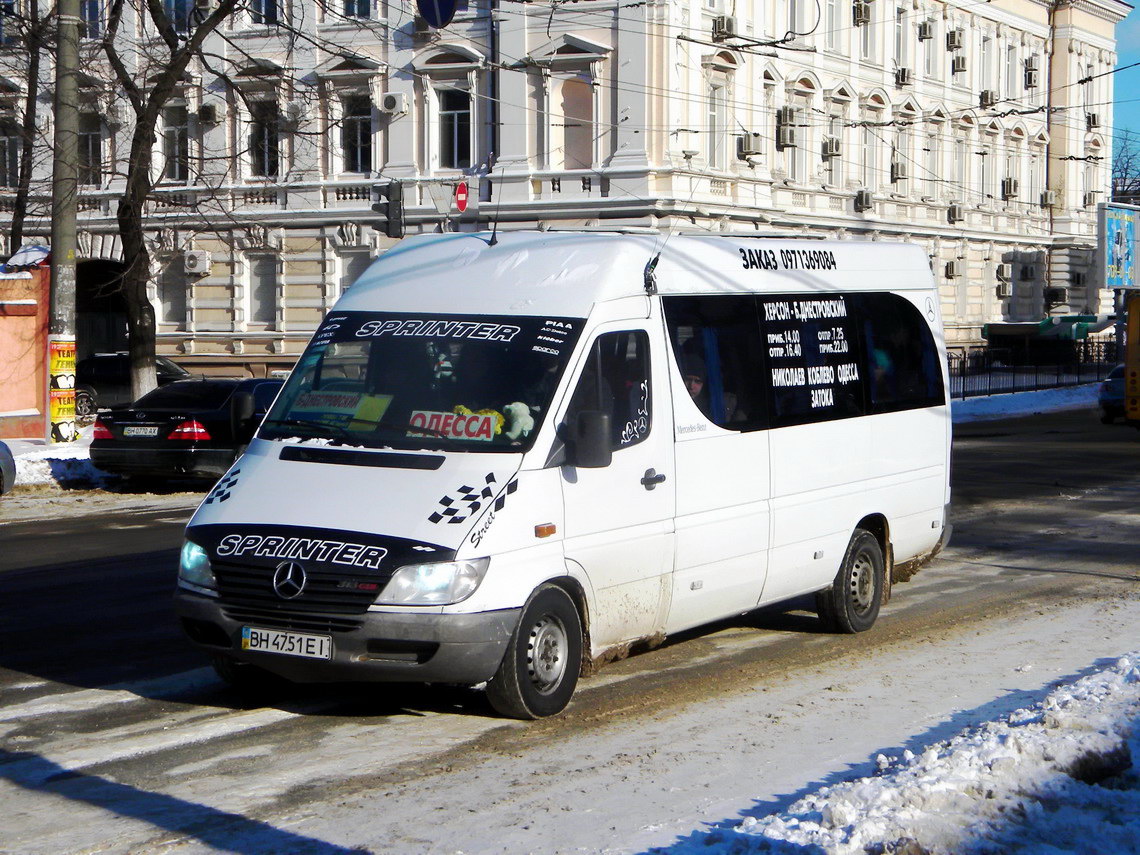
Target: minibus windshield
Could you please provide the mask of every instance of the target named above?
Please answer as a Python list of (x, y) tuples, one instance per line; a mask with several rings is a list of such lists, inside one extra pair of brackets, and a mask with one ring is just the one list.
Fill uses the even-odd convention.
[(323, 323), (295, 367), (258, 433), (261, 438), (311, 440), (354, 446), (474, 451), (524, 451), (531, 446), (583, 324), (582, 319), (510, 316), (355, 312), (333, 312)]

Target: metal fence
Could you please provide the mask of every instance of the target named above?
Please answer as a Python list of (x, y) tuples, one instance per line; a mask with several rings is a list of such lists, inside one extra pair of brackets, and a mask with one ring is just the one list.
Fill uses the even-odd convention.
[(1115, 342), (1077, 341), (1069, 351), (1055, 354), (1054, 359), (1043, 364), (1026, 364), (1023, 355), (1008, 350), (994, 349), (964, 353), (952, 353), (948, 355), (951, 398), (962, 398), (1063, 387), (1096, 382), (1103, 379), (1119, 361)]

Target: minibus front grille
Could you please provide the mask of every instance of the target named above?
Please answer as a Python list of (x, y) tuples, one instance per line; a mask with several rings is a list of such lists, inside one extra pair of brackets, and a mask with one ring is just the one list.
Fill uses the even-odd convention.
[(350, 632), (359, 629), (364, 621), (347, 618), (338, 618), (327, 616), (234, 606), (223, 606), (223, 614), (231, 620), (244, 624), (274, 629), (321, 633)]
[(268, 614), (285, 613), (300, 615), (315, 613), (323, 615), (357, 615), (365, 613), (390, 578), (391, 573), (363, 575), (351, 573), (347, 569), (330, 571), (306, 568), (306, 578), (303, 592), (295, 598), (285, 599), (274, 590), (273, 580), (275, 567), (261, 567), (215, 562), (212, 567), (218, 587), (219, 601), (223, 608), (254, 609)]

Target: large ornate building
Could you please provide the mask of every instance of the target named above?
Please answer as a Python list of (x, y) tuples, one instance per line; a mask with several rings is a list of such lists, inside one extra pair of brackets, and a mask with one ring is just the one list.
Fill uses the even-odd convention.
[[(1095, 265), (1096, 211), (1109, 186), (1116, 25), (1132, 8), (1119, 0), (951, 0), (774, 0), (582, 0), (572, 3), (472, 0), (444, 30), (428, 28), (410, 3), (379, 0), (252, 0), (210, 37), (162, 117), (156, 164), (161, 173), (148, 213), (160, 350), (202, 370), (262, 372), (290, 366), (325, 310), (391, 240), (373, 204), (390, 181), (401, 182), (407, 232), (501, 227), (639, 226), (918, 242), (927, 249), (941, 291), (949, 346), (965, 350), (1049, 318), (1110, 312), (1112, 295), (1101, 290)], [(114, 213), (132, 126), (94, 46), (103, 26), (98, 2), (83, 3), (87, 41), (81, 137), (80, 289), (111, 281), (121, 258)], [(10, 50), (0, 57), (0, 109), (18, 107), (26, 64)], [(209, 0), (164, 0), (177, 29), (190, 30)], [(121, 30), (143, 47), (154, 35), (136, 9)], [(1, 133), (4, 174), (11, 179), (18, 145), (9, 124)], [(92, 317), (80, 330), (80, 352), (108, 344)], [(467, 180), (472, 202), (462, 216), (451, 207), (454, 186)], [(29, 223), (33, 235), (49, 231), (42, 218)]]

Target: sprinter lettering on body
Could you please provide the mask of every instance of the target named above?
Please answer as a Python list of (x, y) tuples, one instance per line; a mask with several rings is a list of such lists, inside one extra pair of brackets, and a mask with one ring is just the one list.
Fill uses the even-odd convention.
[(442, 435), (449, 438), (484, 441), (492, 441), (494, 432), (493, 416), (489, 414), (474, 414), (466, 415), (447, 412), (415, 411), (411, 414), (410, 423), (414, 428), (422, 428), (423, 432), (409, 431), (408, 435)]
[(355, 337), (406, 336), (496, 341), (509, 342), (520, 332), (521, 327), (509, 324), (489, 323), (474, 321), (458, 321), (411, 319), (392, 319), (383, 321), (375, 320), (364, 322), (355, 333)]
[(231, 534), (222, 538), (217, 548), (218, 556), (246, 556), (279, 559), (309, 560), (378, 569), (382, 560), (388, 552), (387, 548), (343, 541), (312, 538)]

